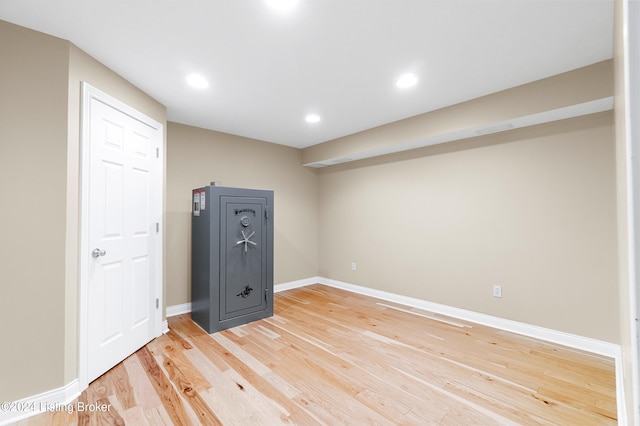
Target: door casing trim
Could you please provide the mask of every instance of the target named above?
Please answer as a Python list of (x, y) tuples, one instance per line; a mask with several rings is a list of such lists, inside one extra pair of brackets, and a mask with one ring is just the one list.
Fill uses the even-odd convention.
[[(80, 246), (78, 263), (80, 268), (78, 302), (79, 306), (78, 327), (78, 383), (81, 392), (88, 387), (88, 287), (89, 255), (89, 226), (88, 222), (89, 206), (89, 194), (90, 134), (91, 100), (95, 99), (157, 130), (162, 140), (164, 132), (162, 124), (83, 81), (81, 87), (82, 101), (81, 105), (80, 176)], [(163, 179), (164, 173), (163, 144), (161, 139), (155, 179), (153, 184), (156, 189), (152, 208), (156, 217), (158, 228), (155, 250), (156, 258), (154, 274), (156, 281), (152, 287), (153, 295), (158, 301), (156, 311), (153, 316), (155, 338), (163, 333), (162, 320), (163, 292), (163, 226), (162, 222), (163, 212)]]

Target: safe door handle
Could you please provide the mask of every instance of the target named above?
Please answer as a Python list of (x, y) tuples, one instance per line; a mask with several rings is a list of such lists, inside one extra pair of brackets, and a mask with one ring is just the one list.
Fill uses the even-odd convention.
[(95, 248), (91, 253), (93, 258), (97, 258), (106, 255), (106, 251), (98, 248)]
[(257, 245), (256, 242), (250, 240), (250, 239), (255, 233), (255, 231), (251, 232), (251, 234), (247, 235), (246, 236), (244, 231), (242, 231), (243, 240), (237, 241), (236, 245), (243, 244), (244, 244), (244, 252), (246, 253), (248, 248), (248, 244), (251, 244), (255, 246)]

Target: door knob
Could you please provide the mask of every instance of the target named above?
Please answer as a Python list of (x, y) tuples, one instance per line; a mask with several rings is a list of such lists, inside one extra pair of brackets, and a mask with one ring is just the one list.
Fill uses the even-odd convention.
[(92, 251), (92, 257), (95, 258), (101, 257), (106, 255), (106, 251), (101, 249), (100, 249), (97, 248)]

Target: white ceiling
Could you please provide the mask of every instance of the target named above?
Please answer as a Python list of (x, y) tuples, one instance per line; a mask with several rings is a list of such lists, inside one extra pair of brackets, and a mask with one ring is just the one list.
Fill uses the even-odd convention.
[[(612, 58), (613, 44), (613, 0), (298, 0), (295, 8), (286, 12), (273, 10), (262, 0), (0, 0), (0, 19), (69, 40), (168, 107), (168, 120), (295, 147), (305, 147)], [(415, 72), (420, 78), (417, 87), (401, 90), (395, 87), (395, 79), (405, 72)], [(193, 71), (203, 74), (211, 83), (207, 89), (197, 90), (186, 85), (185, 76)], [(304, 121), (305, 114), (318, 113), (323, 121), (312, 125)]]

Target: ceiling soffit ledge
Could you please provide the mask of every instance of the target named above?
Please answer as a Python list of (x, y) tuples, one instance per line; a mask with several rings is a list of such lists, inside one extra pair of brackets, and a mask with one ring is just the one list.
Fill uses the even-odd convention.
[(438, 144), (595, 113), (612, 109), (614, 92), (613, 61), (608, 60), (465, 102), (322, 143), (303, 149), (302, 156), (302, 165), (318, 168)]

